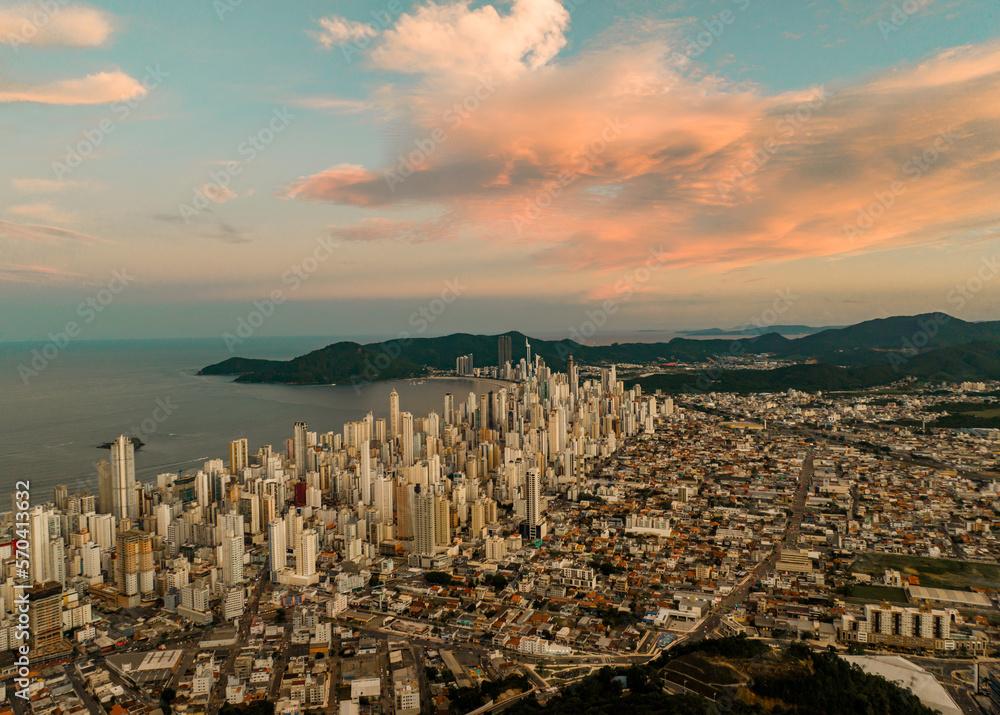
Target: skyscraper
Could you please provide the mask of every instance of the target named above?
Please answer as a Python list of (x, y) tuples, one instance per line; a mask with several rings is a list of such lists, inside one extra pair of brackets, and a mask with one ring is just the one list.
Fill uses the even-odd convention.
[(317, 534), (315, 530), (311, 529), (306, 529), (301, 532), (297, 538), (295, 551), (296, 565), (296, 576), (311, 577), (316, 574), (317, 540)]
[(414, 459), (414, 446), (413, 415), (409, 412), (402, 412), (400, 416), (401, 448), (401, 454), (403, 466), (412, 466)]
[(306, 474), (307, 426), (305, 422), (296, 422), (294, 426), (294, 458), (296, 470), (296, 476), (302, 477)]
[(391, 441), (395, 442), (400, 433), (401, 424), (400, 423), (400, 417), (399, 396), (394, 387), (390, 394), (389, 428), (390, 432), (389, 436)]
[(414, 512), (413, 517), (415, 542), (415, 550), (418, 555), (432, 555), (437, 541), (436, 537), (435, 500), (434, 495), (423, 489), (414, 496)]
[(242, 533), (236, 535), (230, 527), (223, 534), (221, 546), (221, 559), (223, 583), (227, 586), (231, 587), (243, 582), (243, 564), (244, 542)]
[(454, 399), (452, 393), (446, 393), (444, 399), (444, 413), (443, 417), (445, 425), (451, 425), (454, 420)]
[(502, 369), (507, 363), (512, 362), (512, 351), (511, 336), (507, 335), (501, 335), (498, 339), (498, 366)]
[(540, 471), (536, 466), (527, 470), (526, 478), (526, 512), (525, 525), (522, 535), (529, 539), (537, 539), (543, 536), (541, 508), (541, 476)]
[(71, 649), (63, 640), (62, 597), (62, 588), (57, 582), (41, 583), (27, 591), (29, 628), (29, 644), (32, 664), (41, 664), (55, 659)]
[(151, 539), (148, 533), (137, 530), (130, 530), (119, 533), (116, 540), (115, 563), (115, 580), (120, 592), (120, 605), (135, 606), (139, 604), (140, 594), (152, 592), (154, 584), (154, 569)]
[(242, 473), (242, 470), (249, 466), (248, 451), (248, 440), (244, 438), (230, 442), (229, 470), (231, 474), (238, 475)]
[(278, 573), (287, 565), (287, 553), (285, 524), (283, 520), (275, 518), (268, 525), (268, 542), (270, 562), (271, 580), (276, 583), (278, 579)]
[(370, 451), (370, 442), (366, 440), (361, 443), (359, 451), (359, 483), (362, 502), (367, 506), (371, 505), (372, 489), (371, 462)]
[(137, 519), (139, 514), (136, 492), (136, 483), (134, 467), (134, 445), (131, 439), (123, 435), (111, 443), (111, 456), (110, 461), (101, 460), (98, 464), (99, 506), (102, 513), (112, 514), (119, 522), (125, 519)]

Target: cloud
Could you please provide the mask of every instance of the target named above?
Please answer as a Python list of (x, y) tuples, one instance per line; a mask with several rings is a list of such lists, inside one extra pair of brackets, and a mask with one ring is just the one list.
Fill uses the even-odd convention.
[(329, 96), (315, 96), (294, 100), (294, 104), (303, 108), (323, 110), (333, 114), (358, 114), (374, 107), (370, 101), (347, 99)]
[(0, 220), (0, 237), (26, 242), (51, 244), (59, 240), (78, 242), (89, 244), (108, 244), (113, 242), (106, 239), (97, 237), (66, 229), (44, 225), (34, 224), (21, 224)]
[[(451, 220), (429, 227), (402, 221), (395, 232), (382, 224), (358, 224), (356, 235), (418, 240), (452, 237), (461, 225), (487, 242), (529, 244), (536, 264), (603, 272), (642, 264), (650, 247), (665, 244), (671, 265), (734, 266), (818, 256), (834, 256), (957, 239), (999, 225), (993, 197), (1000, 194), (1000, 42), (949, 49), (918, 63), (900, 65), (879, 75), (825, 88), (772, 93), (754, 85), (735, 85), (694, 64), (686, 67), (671, 60), (679, 47), (667, 40), (598, 44), (567, 59), (555, 59), (547, 49), (536, 56), (550, 58), (538, 66), (523, 59), (524, 37), (546, 37), (524, 31), (526, 7), (546, 4), (516, 2), (503, 18), (490, 7), (472, 11), (465, 5), (427, 6), (404, 18), (376, 50), (377, 64), (387, 69), (428, 73), (409, 87), (393, 86), (390, 100), (379, 103), (403, 129), (387, 137), (388, 162), (376, 167), (341, 164), (287, 186), (286, 197), (366, 208), (432, 211)], [(848, 228), (898, 181), (904, 189), (871, 225), (850, 241)], [(506, 67), (508, 71), (494, 92), (476, 96), (475, 77), (462, 77), (462, 67)], [(466, 22), (501, 28), (496, 35), (482, 34), (476, 51), (465, 46)], [(945, 151), (934, 150), (942, 132), (952, 138)], [(459, 40), (454, 48), (444, 40), (451, 32)], [(422, 27), (434, 41), (420, 41)]]
[(319, 200), (358, 206), (373, 205), (380, 202), (376, 199), (380, 192), (380, 185), (385, 183), (383, 177), (359, 165), (349, 164), (339, 164), (321, 173), (289, 186), (284, 194), (286, 198), (297, 198), (307, 200)]
[(202, 186), (199, 190), (199, 193), (213, 202), (221, 204), (233, 199), (237, 198), (237, 194), (228, 187), (213, 183)]
[(369, 24), (349, 20), (338, 16), (332, 15), (317, 20), (322, 30), (308, 32), (311, 36), (318, 40), (324, 47), (328, 48), (365, 40), (376, 36), (379, 32)]
[(37, 86), (18, 85), (0, 78), (0, 103), (9, 102), (28, 102), (65, 105), (82, 105), (105, 104), (146, 95), (147, 91), (138, 81), (117, 69), (113, 71), (92, 74), (80, 79), (60, 80)]
[(33, 179), (12, 179), (12, 184), (16, 190), (22, 193), (37, 194), (43, 194), (60, 192), (66, 189), (81, 187), (85, 185), (84, 182), (65, 180)]
[(50, 282), (59, 280), (79, 277), (79, 274), (45, 266), (23, 265), (0, 263), (0, 279), (13, 282), (30, 283)]
[(381, 69), (409, 74), (447, 75), (475, 75), (491, 73), (506, 76), (541, 67), (553, 59), (566, 44), (565, 31), (569, 23), (569, 14), (558, 0), (513, 0), (508, 14), (500, 14), (492, 4), (473, 9), (467, 1), (424, 5), (411, 14), (402, 14), (394, 27), (384, 32), (380, 43), (371, 53), (372, 64)]
[(102, 46), (106, 43), (115, 29), (115, 18), (110, 13), (91, 7), (50, 2), (17, 4), (0, 6), (0, 41), (16, 47), (22, 45), (88, 47)]
[(49, 222), (64, 223), (71, 223), (77, 221), (79, 217), (74, 213), (67, 212), (49, 203), (37, 203), (33, 204), (24, 204), (11, 206), (6, 209), (7, 214), (15, 216)]

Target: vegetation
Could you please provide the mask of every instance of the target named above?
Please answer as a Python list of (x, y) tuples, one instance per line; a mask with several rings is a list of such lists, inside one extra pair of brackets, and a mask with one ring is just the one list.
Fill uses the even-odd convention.
[[(705, 715), (722, 712), (738, 715), (885, 715), (932, 715), (933, 711), (920, 703), (916, 696), (881, 677), (869, 675), (830, 652), (815, 652), (800, 642), (791, 643), (781, 654), (774, 654), (766, 644), (743, 637), (733, 637), (690, 644), (662, 654), (655, 662), (615, 671), (606, 667), (580, 682), (570, 686), (543, 708), (533, 699), (524, 699), (505, 712), (514, 715), (587, 715), (612, 712), (643, 713), (675, 713), (679, 715)], [(689, 691), (711, 693), (712, 699), (697, 694), (671, 695), (663, 689), (684, 680)]]
[(522, 692), (529, 690), (533, 687), (525, 675), (512, 675), (495, 682), (485, 681), (478, 686), (460, 688), (454, 687), (449, 688), (449, 698), (451, 702), (451, 712), (457, 715), (469, 712), (478, 708), (491, 701), (495, 701), (499, 695), (512, 689)]
[(921, 586), (936, 588), (956, 589), (981, 588), (1000, 588), (1000, 565), (897, 554), (873, 553), (862, 555), (851, 567), (851, 571), (880, 577), (886, 569), (898, 570), (905, 577), (912, 575), (918, 576)]
[[(941, 313), (873, 320), (841, 329), (830, 329), (792, 340), (771, 332), (736, 340), (676, 338), (667, 343), (632, 343), (590, 346), (570, 340), (552, 341), (530, 339), (532, 352), (542, 357), (552, 368), (563, 369), (569, 356), (585, 364), (677, 362), (702, 362), (719, 357), (768, 354), (791, 360), (815, 359), (819, 364), (792, 365), (778, 370), (721, 371), (711, 382), (713, 389), (738, 391), (813, 390), (861, 389), (886, 384), (907, 376), (923, 379), (1000, 379), (1000, 321), (969, 323)], [(306, 384), (355, 383), (420, 376), (432, 369), (452, 370), (459, 355), (472, 354), (475, 366), (497, 364), (497, 336), (459, 334), (433, 338), (407, 338), (364, 345), (352, 342), (335, 343), (288, 361), (260, 360), (235, 357), (201, 369), (202, 375), (237, 375), (240, 382)], [(646, 388), (678, 392), (700, 389), (690, 374), (662, 374), (638, 380)], [(525, 356), (525, 335), (515, 331), (504, 334), (512, 338), (512, 358), (515, 362)]]
[(261, 700), (257, 700), (244, 707), (236, 707), (226, 702), (219, 711), (219, 715), (274, 715), (275, 709), (275, 703)]
[(424, 579), (429, 583), (439, 585), (448, 586), (452, 584), (453, 580), (452, 576), (448, 573), (435, 571), (430, 571), (424, 574)]

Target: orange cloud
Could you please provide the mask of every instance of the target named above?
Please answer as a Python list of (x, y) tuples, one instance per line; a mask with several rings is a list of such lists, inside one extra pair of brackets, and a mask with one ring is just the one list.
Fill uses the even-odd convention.
[(17, 85), (0, 79), (0, 102), (28, 102), (65, 105), (82, 105), (105, 104), (146, 95), (147, 91), (138, 81), (119, 70), (88, 75), (79, 79), (60, 80), (37, 86)]
[[(876, 77), (832, 87), (768, 94), (758, 87), (737, 86), (668, 60), (676, 55), (664, 41), (588, 50), (565, 62), (549, 61), (496, 75), (496, 90), (482, 92), (482, 75), (465, 77), (452, 61), (408, 34), (418, 28), (441, 40), (449, 31), (442, 13), (461, 29), (477, 11), (436, 5), (397, 27), (400, 40), (375, 49), (375, 65), (401, 71), (403, 63), (425, 76), (410, 92), (394, 89), (394, 109), (404, 108), (410, 129), (388, 149), (393, 159), (379, 170), (344, 164), (298, 182), (289, 189), (290, 197), (363, 207), (427, 207), (446, 218), (429, 224), (398, 220), (397, 229), (381, 222), (374, 234), (414, 241), (453, 237), (460, 227), (488, 240), (535, 245), (534, 260), (540, 264), (603, 272), (640, 265), (654, 246), (664, 246), (671, 265), (711, 264), (726, 267), (940, 242), (997, 226), (994, 198), (1000, 187), (1000, 43), (953, 48), (916, 65), (903, 65)], [(477, 69), (514, 68), (516, 50), (465, 55), (459, 42), (458, 58)], [(373, 236), (372, 228), (339, 228), (345, 238)], [(524, 33), (515, 32), (510, 47), (523, 47)], [(448, 91), (442, 91), (442, 75), (449, 75)]]
[(114, 31), (114, 17), (105, 11), (89, 7), (52, 2), (41, 3), (15, 4), (0, 6), (0, 41), (15, 47), (22, 45), (91, 47), (104, 45)]

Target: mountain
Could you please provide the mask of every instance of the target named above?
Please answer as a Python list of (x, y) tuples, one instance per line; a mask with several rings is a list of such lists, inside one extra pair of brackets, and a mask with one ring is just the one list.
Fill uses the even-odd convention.
[[(563, 369), (570, 354), (578, 364), (648, 364), (660, 362), (703, 363), (725, 357), (768, 354), (784, 359), (819, 363), (789, 366), (772, 371), (743, 370), (720, 373), (711, 390), (770, 391), (789, 389), (860, 389), (909, 376), (925, 379), (988, 379), (998, 374), (997, 345), (1000, 341), (1000, 321), (972, 323), (939, 313), (874, 320), (791, 339), (773, 331), (738, 339), (696, 339), (680, 336), (666, 343), (617, 343), (592, 347), (569, 339), (551, 341), (531, 339), (517, 331), (509, 332), (514, 363), (526, 356), (525, 340), (530, 340), (531, 351), (555, 369)], [(400, 339), (362, 345), (352, 342), (338, 342), (289, 361), (260, 360), (235, 357), (202, 369), (200, 375), (236, 375), (239, 382), (305, 384), (353, 383), (420, 376), (431, 370), (452, 370), (458, 356), (472, 354), (475, 367), (498, 364), (497, 336), (460, 333), (440, 337)], [(678, 374), (647, 377), (639, 383), (673, 392), (693, 386), (698, 377)]]
[(713, 328), (697, 330), (683, 330), (675, 331), (680, 335), (691, 337), (708, 336), (729, 336), (746, 335), (751, 336), (766, 333), (776, 333), (782, 335), (797, 335), (801, 336), (813, 334), (841, 326), (816, 327), (801, 325), (777, 325), (765, 327), (759, 327), (750, 325), (727, 329)]
[(352, 342), (339, 342), (288, 361), (260, 360), (233, 358), (204, 368), (197, 374), (206, 375), (238, 375), (236, 382), (252, 383), (319, 384), (353, 383), (413, 377), (426, 374), (428, 368), (405, 357), (390, 359), (381, 351)]

